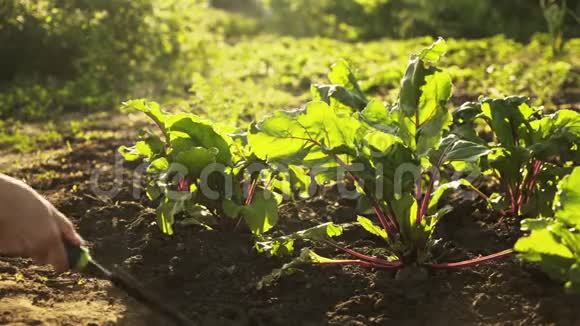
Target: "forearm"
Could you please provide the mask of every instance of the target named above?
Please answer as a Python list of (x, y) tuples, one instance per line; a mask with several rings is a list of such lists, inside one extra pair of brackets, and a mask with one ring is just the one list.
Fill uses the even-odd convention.
[(21, 212), (30, 207), (34, 207), (37, 209), (42, 206), (38, 201), (35, 195), (31, 193), (27, 186), (21, 181), (3, 174), (0, 174), (0, 224), (5, 229), (7, 223), (16, 219), (20, 219), (23, 214)]
[(67, 260), (64, 248), (64, 240), (80, 246), (84, 242), (76, 232), (71, 222), (49, 202), (28, 185), (14, 178), (0, 174), (0, 254), (30, 257), (40, 264), (53, 264), (60, 272), (67, 268)]
[(0, 174), (0, 199), (4, 197), (9, 196), (11, 192), (16, 191), (19, 189), (22, 189), (19, 191), (31, 189), (32, 190), (30, 187), (23, 182), (14, 178), (1, 173)]
[(10, 186), (14, 183), (15, 179), (4, 174), (0, 173), (0, 192), (4, 193), (3, 192), (9, 189)]
[(31, 206), (41, 208), (52, 206), (31, 187), (25, 183), (15, 178), (0, 173), (0, 207), (2, 207), (0, 218), (5, 215), (19, 210), (26, 206), (30, 207)]

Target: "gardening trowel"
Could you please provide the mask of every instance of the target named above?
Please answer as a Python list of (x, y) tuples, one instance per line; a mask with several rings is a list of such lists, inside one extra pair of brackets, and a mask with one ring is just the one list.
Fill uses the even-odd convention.
[(165, 317), (176, 325), (183, 326), (192, 326), (196, 324), (172, 307), (164, 303), (154, 295), (150, 293), (134, 279), (125, 273), (117, 269), (111, 270), (104, 267), (94, 260), (91, 256), (87, 248), (77, 246), (65, 241), (65, 245), (70, 269), (77, 271), (91, 270), (111, 281), (113, 285), (121, 289), (135, 299), (149, 308)]

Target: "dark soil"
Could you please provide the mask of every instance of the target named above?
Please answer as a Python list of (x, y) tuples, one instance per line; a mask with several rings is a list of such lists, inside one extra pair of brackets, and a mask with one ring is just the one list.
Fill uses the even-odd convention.
[[(111, 200), (100, 200), (91, 189), (91, 174), (94, 169), (113, 166), (116, 147), (131, 142), (122, 132), (97, 140), (71, 142), (72, 150), (25, 162), (23, 166), (10, 168), (10, 174), (24, 179), (46, 196), (75, 222), (83, 236), (89, 241), (93, 257), (107, 266), (117, 264), (140, 280), (145, 286), (201, 325), (536, 325), (580, 325), (580, 297), (565, 295), (561, 285), (551, 281), (534, 267), (522, 264), (514, 257), (457, 270), (431, 271), (426, 281), (396, 281), (393, 273), (351, 266), (337, 267), (309, 267), (261, 290), (255, 288), (258, 280), (283, 264), (284, 260), (268, 258), (253, 251), (251, 236), (244, 232), (211, 231), (191, 226), (177, 226), (173, 237), (164, 236), (155, 224), (155, 214), (146, 200), (133, 196), (132, 171), (125, 168), (119, 193)], [(57, 275), (46, 268), (32, 266), (27, 260), (0, 259), (0, 325), (163, 325), (169, 323), (155, 317), (146, 309), (104, 280), (80, 274)], [(473, 205), (461, 198), (452, 198), (455, 212), (445, 217), (438, 229), (438, 237), (446, 239), (444, 261), (453, 261), (488, 254), (510, 248), (519, 234), (516, 221), (506, 220), (498, 224), (498, 216), (487, 211), (483, 205)], [(316, 198), (303, 203), (285, 205), (281, 210), (281, 228), (293, 230), (313, 225), (317, 221), (333, 220), (344, 222), (354, 219), (354, 210), (331, 200)], [(344, 235), (345, 245), (368, 253), (382, 244), (366, 233), (353, 230)], [(101, 190), (114, 186), (114, 173), (109, 168), (98, 178)], [(320, 253), (334, 255), (338, 253), (324, 247)]]

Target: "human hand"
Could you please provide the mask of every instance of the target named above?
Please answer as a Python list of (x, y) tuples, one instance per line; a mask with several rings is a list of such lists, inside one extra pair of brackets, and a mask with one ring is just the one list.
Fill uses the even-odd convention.
[(58, 272), (64, 272), (68, 267), (68, 262), (64, 244), (65, 240), (72, 244), (81, 246), (84, 242), (70, 221), (50, 203), (33, 189), (24, 183), (13, 178), (0, 174), (0, 255), (27, 257), (31, 258), (38, 264), (44, 265), (48, 264), (53, 265)]

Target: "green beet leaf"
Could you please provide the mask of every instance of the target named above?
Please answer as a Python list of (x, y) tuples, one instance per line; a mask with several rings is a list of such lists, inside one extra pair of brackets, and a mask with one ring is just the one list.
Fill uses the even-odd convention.
[(438, 167), (446, 163), (449, 163), (454, 161), (475, 162), (482, 156), (487, 155), (491, 150), (487, 147), (477, 143), (461, 139), (456, 134), (450, 134), (441, 140), (437, 150), (430, 150), (428, 154), (429, 159), (433, 165)]
[(529, 197), (522, 207), (522, 213), (526, 216), (551, 216), (554, 214), (553, 209), (553, 203), (557, 190), (557, 186), (559, 181), (574, 169), (571, 167), (562, 167), (549, 163), (544, 163), (541, 170), (537, 175), (535, 179), (536, 181), (531, 192), (528, 193)]
[[(479, 189), (472, 185), (468, 180), (464, 179), (457, 180), (442, 184), (437, 187), (431, 196), (431, 199), (429, 203), (427, 214), (431, 215), (436, 213), (439, 202), (447, 193), (451, 191), (455, 191), (459, 189), (463, 186), (477, 193), (480, 193)], [(488, 204), (491, 208), (492, 205), (489, 201)]]
[(361, 120), (370, 126), (378, 130), (388, 133), (393, 134), (397, 134), (399, 128), (398, 123), (398, 115), (401, 113), (397, 111), (391, 112), (386, 108), (384, 104), (379, 101), (371, 100), (360, 114), (360, 120)]
[(417, 151), (420, 155), (426, 153), (428, 150), (437, 146), (442, 136), (443, 132), (447, 130), (452, 120), (451, 114), (446, 106), (447, 102), (451, 96), (452, 85), (451, 80), (448, 74), (443, 72), (435, 72), (434, 74), (426, 77), (426, 83), (422, 88), (422, 94), (420, 99), (418, 112), (419, 116), (418, 121), (420, 122), (416, 126)]
[(124, 110), (135, 110), (140, 111), (144, 113), (158, 125), (164, 133), (164, 128), (166, 116), (161, 109), (159, 104), (155, 102), (149, 102), (143, 99), (137, 99), (135, 100), (131, 100), (123, 103), (122, 108)]
[(179, 132), (187, 135), (191, 141), (193, 145), (206, 148), (214, 148), (218, 150), (216, 157), (216, 161), (227, 165), (231, 164), (232, 157), (229, 145), (232, 141), (231, 139), (219, 133), (208, 123), (200, 119), (193, 115), (183, 114), (178, 114), (171, 117), (166, 120), (166, 129), (172, 132)]
[(364, 100), (364, 95), (352, 70), (348, 63), (344, 60), (340, 60), (331, 66), (331, 70), (328, 75), (328, 79), (329, 79), (331, 83), (343, 86), (344, 88), (355, 93), (359, 96)]
[(125, 160), (130, 161), (134, 161), (143, 158), (150, 161), (154, 159), (163, 153), (165, 148), (165, 144), (161, 140), (160, 138), (155, 135), (151, 134), (147, 134), (145, 137), (141, 137), (141, 140), (137, 141), (134, 146), (129, 147), (123, 146), (119, 147), (119, 152)]
[(355, 173), (363, 179), (370, 193), (378, 200), (393, 200), (403, 193), (412, 191), (414, 184), (414, 177), (418, 170), (418, 162), (415, 158), (412, 151), (400, 142), (395, 140), (381, 143), (384, 145), (389, 144), (391, 145), (381, 152), (376, 143), (371, 149), (363, 148), (363, 153), (368, 157), (361, 157), (355, 162), (362, 162), (365, 167), (364, 171), (360, 173)]
[(547, 264), (542, 264), (543, 268), (548, 270), (551, 275), (556, 275), (559, 277), (565, 275), (565, 273), (561, 271), (566, 269), (566, 264), (562, 264), (567, 261), (572, 262), (575, 255), (563, 244), (559, 240), (556, 235), (547, 228), (535, 230), (528, 236), (520, 239), (515, 244), (514, 249), (521, 253), (522, 258), (532, 262), (542, 263), (546, 256), (558, 257), (562, 259), (561, 263), (554, 266), (550, 266), (550, 264), (556, 261), (550, 260), (546, 261)]
[(396, 221), (399, 225), (403, 248), (401, 256), (405, 255), (408, 251), (412, 250), (414, 246), (413, 242), (414, 238), (414, 234), (413, 227), (416, 223), (418, 207), (417, 202), (414, 196), (407, 192), (402, 194), (399, 198), (394, 200), (391, 202)]
[(428, 70), (420, 59), (415, 55), (410, 57), (411, 58), (407, 67), (401, 83), (401, 89), (399, 95), (399, 109), (403, 112), (404, 116), (409, 117), (415, 116), (416, 112), (418, 109), (419, 101), (422, 94), (421, 90), (422, 86), (426, 84), (425, 76), (432, 73), (432, 72)]
[(564, 177), (558, 186), (558, 193), (554, 201), (554, 210), (557, 217), (561, 220), (579, 230), (580, 230), (580, 167), (576, 167), (570, 175)]
[(314, 100), (324, 101), (334, 108), (340, 110), (344, 108), (347, 111), (360, 111), (365, 107), (368, 101), (360, 88), (359, 84), (350, 67), (346, 61), (342, 60), (335, 63), (331, 68), (331, 72), (327, 75), (332, 85), (313, 85), (311, 88), (311, 93)]
[[(399, 109), (401, 113), (399, 117), (400, 136), (409, 147), (416, 149), (419, 155), (424, 155), (426, 151), (437, 146), (443, 133), (449, 126), (452, 121), (452, 117), (446, 106), (447, 102), (451, 96), (452, 86), (451, 80), (448, 74), (432, 67), (427, 67), (420, 55), (413, 55), (410, 60), (403, 78), (399, 98)], [(422, 56), (437, 59), (442, 46), (437, 46), (433, 53), (425, 52)]]
[(227, 217), (234, 218), (238, 217), (238, 216), (242, 210), (243, 206), (236, 204), (233, 200), (229, 199), (224, 199), (222, 208), (224, 213)]
[(555, 113), (533, 122), (532, 125), (537, 131), (538, 136), (537, 141), (545, 140), (563, 135), (568, 135), (574, 137), (580, 137), (580, 113), (575, 111), (562, 109)]
[(305, 241), (316, 242), (332, 238), (333, 237), (340, 236), (343, 232), (343, 227), (330, 222), (324, 223), (311, 228), (299, 231), (288, 235), (275, 238), (263, 238), (259, 241), (256, 242), (256, 249), (260, 252), (264, 252), (274, 256), (277, 255), (285, 255), (291, 253), (294, 249), (293, 245), (295, 240), (300, 240)]
[(288, 166), (290, 179), (291, 184), (293, 189), (298, 191), (298, 196), (304, 198), (310, 197), (310, 190), (312, 179), (305, 169), (299, 166), (293, 165)]
[(325, 153), (336, 149), (354, 152), (360, 126), (360, 122), (346, 114), (336, 112), (324, 102), (309, 102), (304, 110), (280, 112), (251, 126), (248, 135), (249, 144), (256, 155), (261, 159), (301, 165), (308, 162), (319, 162), (327, 157)]
[(535, 112), (525, 102), (529, 99), (525, 97), (518, 97), (514, 96), (503, 99), (484, 99), (482, 102), (482, 110), (484, 115), (488, 118), (491, 123), (491, 127), (500, 144), (507, 147), (512, 147), (518, 145), (517, 141), (521, 139), (528, 139), (530, 131), (528, 119)]
[(173, 162), (181, 164), (187, 168), (188, 172), (188, 177), (192, 180), (199, 178), (203, 170), (211, 164), (216, 162), (216, 159), (219, 151), (215, 148), (191, 147), (190, 149), (178, 152), (175, 157)]
[(419, 58), (424, 61), (435, 62), (439, 61), (440, 57), (447, 52), (447, 43), (443, 38), (439, 37), (432, 45), (427, 48), (423, 49), (419, 54)]
[(521, 171), (523, 166), (528, 162), (530, 155), (529, 151), (522, 147), (512, 147), (510, 148), (498, 147), (493, 149), (488, 156), (489, 165), (494, 169), (496, 169), (504, 182), (514, 188), (523, 181), (523, 177)]
[(240, 211), (244, 218), (252, 233), (259, 235), (271, 229), (278, 221), (278, 203), (273, 193), (267, 190), (261, 189), (256, 192), (252, 202), (250, 205), (242, 207)]
[(357, 216), (357, 220), (364, 229), (370, 233), (375, 235), (384, 239), (387, 239), (388, 236), (385, 230), (381, 227), (375, 224), (369, 219), (365, 217), (361, 216)]
[(148, 166), (147, 171), (149, 173), (161, 173), (165, 171), (169, 168), (169, 163), (166, 157), (161, 157), (152, 161), (150, 165)]
[(560, 110), (553, 114), (531, 122), (531, 125), (534, 130), (534, 143), (530, 148), (536, 158), (548, 161), (556, 158), (562, 161), (573, 161), (578, 165), (580, 162), (580, 150), (577, 144), (580, 144), (580, 113), (569, 110)]
[(539, 264), (543, 271), (553, 278), (564, 282), (566, 290), (577, 293), (580, 289), (580, 280), (578, 276), (578, 265), (580, 261), (580, 220), (579, 216), (580, 206), (580, 167), (576, 167), (571, 174), (563, 178), (558, 185), (558, 193), (554, 201), (554, 217), (530, 219), (523, 220), (522, 230), (531, 232), (528, 236), (522, 238), (517, 241), (514, 248), (520, 255), (525, 260)]
[(318, 101), (323, 101), (330, 105), (333, 108), (342, 111), (350, 112), (353, 111), (361, 111), (367, 104), (366, 100), (342, 86), (338, 85), (323, 85), (311, 85), (311, 92), (313, 100)]
[(281, 161), (301, 163), (315, 145), (314, 143), (298, 137), (303, 137), (305, 133), (304, 128), (297, 123), (297, 116), (303, 111), (287, 111), (283, 112), (277, 112), (257, 123), (251, 125), (248, 135), (248, 140), (254, 154), (262, 160)]
[(367, 148), (371, 149), (374, 152), (378, 154), (387, 152), (392, 146), (398, 143), (402, 143), (402, 141), (399, 137), (376, 130), (368, 132), (363, 139), (363, 144)]
[(173, 226), (175, 219), (175, 215), (181, 212), (183, 208), (183, 202), (171, 200), (166, 197), (160, 204), (157, 209), (157, 222), (161, 230), (164, 234), (171, 235), (173, 234)]

